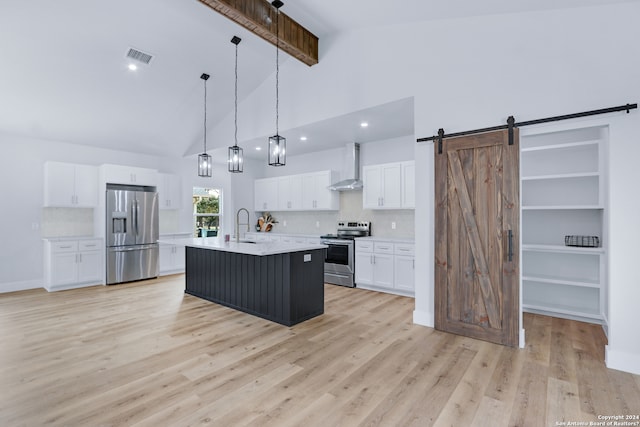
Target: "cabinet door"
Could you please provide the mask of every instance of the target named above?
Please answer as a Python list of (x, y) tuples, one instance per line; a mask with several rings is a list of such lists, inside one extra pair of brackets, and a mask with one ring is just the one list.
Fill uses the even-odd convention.
[(102, 166), (105, 180), (107, 183), (124, 184), (129, 184), (149, 186), (158, 186), (158, 175), (156, 170), (111, 164)]
[(363, 167), (363, 208), (368, 209), (376, 209), (380, 207), (382, 190), (381, 185), (381, 167), (377, 165)]
[(402, 193), (402, 199), (401, 203), (403, 208), (415, 208), (415, 164), (414, 160), (409, 162), (404, 162), (401, 164), (402, 170), (402, 181), (401, 185)]
[(303, 189), (302, 175), (295, 175), (290, 177), (290, 194), (291, 208), (289, 209), (296, 210), (302, 210), (303, 203), (302, 199)]
[(78, 253), (78, 282), (101, 282), (101, 268), (102, 251), (87, 251)]
[(76, 165), (74, 182), (76, 207), (94, 207), (98, 206), (98, 168), (94, 166), (84, 165)]
[(301, 177), (302, 185), (302, 210), (312, 210), (316, 208), (316, 180), (315, 175), (311, 174), (306, 174)]
[(393, 288), (394, 284), (394, 264), (393, 255), (387, 254), (382, 254), (374, 253), (373, 258), (373, 270), (374, 285), (384, 287)]
[(327, 187), (333, 183), (333, 177), (331, 171), (326, 171), (315, 174), (314, 190), (316, 203), (316, 209), (333, 210), (339, 210), (339, 193), (335, 191), (331, 191)]
[(71, 164), (55, 162), (45, 162), (44, 202), (44, 206), (49, 207), (59, 207), (74, 206), (75, 198), (74, 186), (75, 184), (75, 165)]
[(399, 163), (395, 163), (393, 164), (388, 164), (382, 165), (381, 171), (382, 181), (381, 180), (382, 192), (381, 196), (382, 198), (381, 205), (385, 208), (401, 208), (401, 167)]
[(157, 188), (159, 199), (159, 209), (180, 209), (181, 191), (181, 179), (179, 175), (159, 173), (158, 176), (158, 183)]
[(410, 292), (414, 292), (414, 270), (415, 266), (414, 261), (414, 257), (410, 256), (400, 256), (396, 255), (394, 265), (394, 287), (399, 290)]
[(161, 274), (169, 271), (173, 270), (173, 250), (174, 246), (169, 244), (165, 244), (161, 243), (159, 246), (159, 270)]
[(254, 209), (256, 212), (260, 212), (272, 210), (277, 210), (278, 196), (277, 179), (271, 178), (259, 179), (254, 181)]
[(288, 210), (292, 210), (292, 195), (291, 180), (289, 176), (277, 178), (277, 209), (281, 211)]
[(184, 271), (185, 269), (185, 248), (186, 247), (178, 245), (174, 246), (173, 254), (174, 258), (174, 266), (176, 270)]
[(355, 259), (355, 280), (356, 284), (361, 285), (371, 285), (374, 283), (373, 258), (373, 253), (358, 253), (356, 250)]
[(77, 265), (78, 255), (75, 251), (68, 253), (56, 253), (52, 254), (51, 273), (51, 286), (76, 283), (78, 275)]
[(278, 186), (276, 177), (256, 180), (254, 182), (254, 210), (258, 212), (277, 210), (278, 208)]

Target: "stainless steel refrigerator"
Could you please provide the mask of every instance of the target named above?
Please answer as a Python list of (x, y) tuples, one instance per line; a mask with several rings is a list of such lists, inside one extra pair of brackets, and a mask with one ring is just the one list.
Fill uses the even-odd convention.
[(158, 214), (158, 196), (155, 187), (136, 186), (107, 184), (106, 199), (106, 281), (108, 285), (157, 277), (159, 270), (158, 262), (159, 256), (158, 239), (159, 235)]

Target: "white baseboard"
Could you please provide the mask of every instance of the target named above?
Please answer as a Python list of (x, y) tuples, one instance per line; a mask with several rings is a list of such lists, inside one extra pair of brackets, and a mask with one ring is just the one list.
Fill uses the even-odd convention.
[(611, 349), (609, 345), (605, 345), (605, 363), (608, 368), (628, 372), (633, 374), (640, 375), (640, 354), (616, 351)]
[(414, 310), (413, 315), (413, 322), (416, 324), (433, 328), (434, 326), (434, 316), (432, 312), (429, 312)]
[(40, 278), (35, 280), (20, 281), (14, 282), (10, 282), (0, 283), (0, 293), (4, 293), (13, 292), (32, 289), (43, 288), (43, 282)]
[(88, 282), (90, 283), (69, 284), (47, 287), (45, 285), (45, 289), (49, 292), (53, 292), (67, 290), (82, 288), (87, 287), (104, 285), (104, 283), (100, 282)]

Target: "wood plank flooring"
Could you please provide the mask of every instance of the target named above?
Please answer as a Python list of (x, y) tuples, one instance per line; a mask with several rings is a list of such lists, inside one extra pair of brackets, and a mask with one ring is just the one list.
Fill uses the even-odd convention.
[(184, 275), (175, 275), (151, 281), (107, 287), (96, 287), (52, 293), (40, 289), (0, 295), (0, 426), (245, 426), (555, 426), (564, 421), (597, 421), (597, 415), (640, 414), (640, 377), (607, 369), (603, 363), (605, 338), (599, 326), (553, 318), (526, 314), (527, 348), (514, 349), (445, 333), (412, 324), (413, 299), (357, 289), (326, 285), (326, 314), (290, 328), (248, 315), (184, 294)]

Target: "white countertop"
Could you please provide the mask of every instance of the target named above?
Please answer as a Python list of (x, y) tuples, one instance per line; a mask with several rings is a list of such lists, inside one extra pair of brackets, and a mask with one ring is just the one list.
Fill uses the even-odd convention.
[[(226, 243), (217, 237), (195, 238), (173, 239), (164, 243), (169, 243), (204, 249), (230, 252), (260, 256), (320, 249), (327, 248), (326, 245), (307, 243), (264, 242), (247, 243), (245, 242), (236, 243), (233, 239)], [(160, 243), (164, 242), (161, 238)]]
[(89, 236), (60, 236), (58, 237), (48, 237), (42, 238), (43, 241), (58, 242), (69, 241), (92, 240), (103, 240), (103, 238), (101, 237)]
[(413, 244), (415, 243), (414, 239), (406, 238), (387, 238), (381, 237), (370, 236), (366, 237), (359, 237), (355, 239), (358, 240), (365, 240), (382, 242), (395, 243), (402, 243)]

